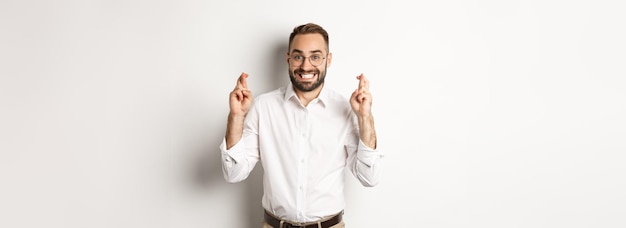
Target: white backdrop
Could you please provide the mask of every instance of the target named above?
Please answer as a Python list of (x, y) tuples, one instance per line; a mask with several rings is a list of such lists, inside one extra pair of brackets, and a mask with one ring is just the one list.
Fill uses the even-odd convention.
[(294, 26), (308, 22), (318, 23), (328, 29), (334, 60), (327, 77), (327, 86), (348, 95), (357, 85), (356, 75), (363, 73), (370, 78), (380, 148), (387, 152), (383, 181), (374, 188), (362, 188), (352, 176), (348, 176), (346, 222), (349, 227), (626, 227), (626, 89), (626, 55), (625, 4), (621, 1), (542, 1), (285, 1), (95, 1), (32, 1), (0, 0), (0, 227), (119, 228), (155, 228), (260, 227), (261, 168), (259, 164), (248, 181), (230, 185), (222, 179), (218, 147), (224, 134), (228, 107), (227, 97), (241, 71), (250, 74), (249, 85), (256, 95), (287, 83), (285, 55), (288, 36)]

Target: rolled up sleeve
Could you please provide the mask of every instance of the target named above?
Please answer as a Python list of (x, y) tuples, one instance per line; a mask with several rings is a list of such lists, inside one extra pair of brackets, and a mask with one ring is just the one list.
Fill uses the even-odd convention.
[(380, 149), (374, 149), (367, 146), (359, 139), (358, 146), (354, 149), (356, 149), (356, 156), (353, 156), (357, 159), (348, 159), (351, 163), (352, 171), (353, 175), (360, 181), (362, 185), (368, 187), (372, 187), (378, 184), (380, 179), (380, 175), (382, 171), (382, 162), (384, 155)]

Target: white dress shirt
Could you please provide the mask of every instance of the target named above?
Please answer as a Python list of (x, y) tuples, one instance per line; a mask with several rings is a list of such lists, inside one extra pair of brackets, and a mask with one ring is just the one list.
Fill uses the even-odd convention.
[(256, 97), (245, 119), (242, 139), (227, 151), (225, 139), (220, 146), (224, 176), (227, 181), (233, 183), (245, 180), (260, 159), (264, 170), (263, 186), (264, 190), (262, 205), (268, 211), (282, 219), (294, 222), (310, 222), (338, 213), (344, 209), (344, 171), (346, 166), (364, 186), (374, 186), (378, 182), (383, 154), (377, 149), (368, 148), (360, 139), (356, 116), (352, 110), (348, 99), (329, 89), (322, 89), (320, 95), (305, 107), (300, 102), (294, 91), (291, 82), (288, 85)]

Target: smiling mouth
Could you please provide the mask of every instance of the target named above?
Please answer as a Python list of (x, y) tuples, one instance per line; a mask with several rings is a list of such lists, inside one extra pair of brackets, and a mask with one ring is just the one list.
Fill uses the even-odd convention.
[(306, 79), (310, 79), (314, 78), (317, 74), (298, 74), (301, 78)]

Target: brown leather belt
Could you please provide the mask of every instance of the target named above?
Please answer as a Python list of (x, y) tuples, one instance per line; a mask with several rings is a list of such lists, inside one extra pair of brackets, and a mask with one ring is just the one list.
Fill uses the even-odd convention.
[[(270, 225), (275, 228), (318, 228), (318, 224), (317, 222), (313, 222), (301, 224), (294, 224), (290, 223), (287, 221), (283, 221), (282, 227), (280, 226), (281, 220), (278, 219), (271, 215), (266, 211), (265, 210), (264, 217), (265, 221)], [(328, 228), (333, 226), (336, 225), (342, 221), (343, 210), (342, 212), (328, 219), (321, 222), (321, 228)]]

